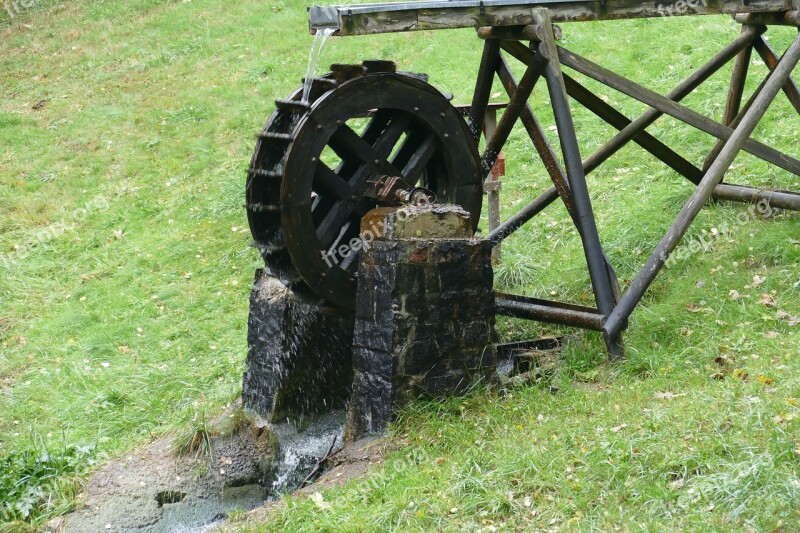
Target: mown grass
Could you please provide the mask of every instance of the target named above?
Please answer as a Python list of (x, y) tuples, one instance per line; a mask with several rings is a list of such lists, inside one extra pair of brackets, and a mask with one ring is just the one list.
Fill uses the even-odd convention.
[[(311, 38), (305, 32), (305, 4), (295, 0), (268, 2), (88, 0), (81, 2), (43, 2), (11, 19), (0, 12), (0, 131), (0, 458), (40, 457), (38, 450), (96, 449), (96, 457), (114, 456), (166, 432), (189, 429), (237, 397), (244, 360), (248, 288), (259, 259), (250, 245), (242, 204), (244, 173), (258, 131), (276, 99), (292, 92), (304, 72)], [(262, 530), (454, 530), (551, 528), (602, 529), (800, 529), (797, 327), (789, 319), (800, 314), (798, 216), (784, 213), (767, 220), (737, 218), (745, 207), (716, 204), (703, 211), (687, 237), (692, 239), (727, 226), (728, 232), (664, 272), (634, 316), (627, 336), (627, 361), (608, 366), (598, 335), (571, 332), (554, 396), (548, 386), (522, 388), (502, 397), (484, 390), (464, 399), (410, 406), (393, 431), (409, 447), (369, 474), (368, 483), (324, 492), (324, 505), (297, 498)], [(739, 31), (726, 17), (565, 25), (565, 46), (664, 93)], [(692, 187), (635, 147), (628, 147), (588, 178), (603, 241), (624, 283), (632, 278)], [(507, 288), (583, 302), (592, 300), (577, 237), (562, 206), (555, 206), (506, 242), (498, 277)], [(401, 69), (428, 73), (436, 86), (468, 102), (480, 53), (480, 42), (467, 30), (330, 40), (322, 64), (381, 57), (397, 60)], [(506, 147), (509, 175), (504, 179), (503, 214), (508, 216), (546, 186), (546, 176), (519, 129)], [(786, 101), (779, 100), (755, 136), (795, 154), (800, 123)], [(48, 474), (25, 478), (33, 489), (45, 488), (26, 519), (37, 525), (70, 506), (74, 490), (50, 483)], [(713, 143), (707, 137), (663, 118), (650, 131), (698, 162)], [(727, 180), (796, 188), (796, 178), (742, 155)], [(709, 116), (721, 116), (728, 67), (685, 102)], [(613, 132), (578, 108), (574, 116), (585, 155)], [(504, 320), (499, 327), (505, 339), (569, 330)], [(644, 107), (587, 81), (589, 86), (632, 117)], [(544, 124), (551, 125), (545, 89), (539, 86), (533, 100)], [(795, 33), (771, 29), (771, 42), (781, 50)], [(87, 456), (58, 476), (84, 472)], [(4, 483), (21, 479), (10, 469), (0, 472)]]

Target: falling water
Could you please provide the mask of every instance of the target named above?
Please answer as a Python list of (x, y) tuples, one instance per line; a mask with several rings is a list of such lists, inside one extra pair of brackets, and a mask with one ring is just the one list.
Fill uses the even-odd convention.
[(305, 425), (302, 429), (293, 423), (278, 424), (273, 426), (280, 447), (275, 476), (270, 487), (267, 488), (273, 499), (284, 492), (291, 492), (300, 487), (319, 461), (330, 451), (336, 452), (342, 448), (345, 418), (345, 411), (333, 411), (316, 419)]
[(325, 28), (316, 30), (315, 38), (310, 51), (307, 70), (305, 75), (302, 99), (303, 102), (308, 102), (309, 100), (312, 83), (321, 54), (327, 40), (336, 31), (332, 28)]

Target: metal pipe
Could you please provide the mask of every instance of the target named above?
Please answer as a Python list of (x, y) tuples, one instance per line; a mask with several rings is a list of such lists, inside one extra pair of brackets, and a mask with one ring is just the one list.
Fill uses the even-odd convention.
[(544, 305), (529, 302), (506, 299), (498, 297), (495, 301), (496, 312), (502, 315), (539, 321), (549, 323), (602, 331), (603, 323), (603, 316), (599, 313), (594, 313)]
[(714, 188), (713, 198), (721, 200), (745, 203), (757, 203), (762, 201), (766, 201), (770, 207), (775, 208), (800, 211), (800, 194), (783, 191), (775, 191), (737, 185), (721, 183)]
[(643, 296), (703, 206), (708, 200), (741, 149), (788, 78), (800, 59), (800, 35), (798, 35), (772, 73), (751, 107), (726, 143), (723, 149), (680, 212), (677, 218), (647, 261), (645, 265), (632, 282), (629, 288), (608, 318), (603, 328), (604, 333), (610, 337), (618, 335), (623, 325)]

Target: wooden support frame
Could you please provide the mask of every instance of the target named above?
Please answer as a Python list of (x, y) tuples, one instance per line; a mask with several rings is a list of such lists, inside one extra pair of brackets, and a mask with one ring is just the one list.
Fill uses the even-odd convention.
[[(490, 233), (487, 240), (499, 243), (561, 196), (581, 235), (588, 264), (594, 260), (593, 285), (598, 309), (572, 309), (562, 302), (535, 301), (498, 294), (498, 312), (512, 316), (603, 331), (612, 359), (623, 353), (620, 335), (638, 302), (704, 203), (711, 198), (741, 202), (769, 201), (772, 207), (800, 210), (800, 194), (782, 191), (766, 191), (746, 186), (723, 184), (722, 179), (738, 151), (744, 149), (769, 162), (800, 175), (800, 161), (750, 138), (750, 134), (778, 92), (782, 90), (794, 105), (796, 86), (790, 76), (796, 62), (791, 54), (780, 60), (767, 46), (762, 36), (768, 27), (759, 25), (743, 25), (741, 34), (664, 97), (556, 45), (554, 38), (549, 53), (558, 58), (558, 62), (651, 106), (645, 113), (633, 121), (605, 102), (573, 78), (564, 73), (545, 75), (550, 85), (551, 99), (556, 119), (563, 118), (558, 131), (565, 162), (571, 161), (566, 170), (561, 167), (558, 156), (548, 141), (530, 106), (526, 104), (513, 118), (522, 122), (554, 185)], [(592, 212), (587, 191), (579, 190), (584, 178), (631, 140), (699, 187), (625, 295), (609, 289), (617, 284), (612, 269), (601, 275), (599, 265), (609, 268), (595, 228), (581, 228), (575, 202), (583, 206), (585, 215)], [(720, 147), (710, 154), (704, 167), (700, 168), (648, 133), (646, 129), (665, 113), (718, 138)], [(578, 166), (575, 162), (574, 128), (565, 118), (567, 95), (617, 129), (619, 133)], [(678, 103), (733, 59), (734, 66), (723, 119), (718, 123)], [(478, 28), (479, 36), (501, 41), (492, 66), (511, 99), (516, 95), (519, 87), (502, 52), (528, 65), (538, 55), (547, 55), (546, 38), (529, 47), (518, 40), (491, 36), (509, 34)], [(753, 50), (757, 50), (772, 72), (746, 104), (742, 105), (747, 68)], [(546, 19), (536, 19), (536, 31), (528, 30), (527, 34), (546, 35), (540, 30), (550, 22)], [(774, 74), (781, 62), (785, 72)], [(571, 187), (577, 175), (578, 191)]]
[[(766, 190), (721, 182), (737, 154), (742, 150), (800, 177), (800, 159), (751, 138), (751, 133), (781, 90), (800, 114), (800, 90), (791, 75), (800, 60), (800, 34), (780, 58), (762, 36), (770, 24), (800, 26), (799, 0), (750, 0), (745, 8), (742, 3), (725, 0), (687, 14), (731, 13), (743, 25), (740, 35), (664, 96), (555, 44), (562, 34), (555, 22), (655, 16), (655, 6), (623, 0), (543, 0), (534, 4), (523, 0), (451, 0), (447, 2), (409, 2), (311, 8), (311, 28), (332, 27), (342, 35), (348, 35), (475, 26), (484, 47), (469, 113), (473, 134), (479, 137), (496, 76), (509, 96), (508, 105), (481, 159), (486, 176), (517, 122), (521, 122), (554, 184), (489, 233), (486, 239), (496, 246), (560, 197), (580, 234), (597, 308), (497, 293), (498, 313), (603, 332), (611, 358), (623, 356), (621, 335), (631, 314), (701, 209), (711, 199), (750, 203), (766, 200), (776, 208), (800, 210), (800, 192)], [(588, 174), (632, 141), (697, 186), (676, 219), (623, 295), (612, 267), (603, 250), (586, 181)], [(699, 166), (647, 132), (647, 128), (666, 114), (717, 139), (717, 144)], [(723, 116), (719, 123), (681, 104), (682, 100), (729, 62), (734, 61)], [(617, 134), (586, 159), (582, 159), (570, 107), (570, 98), (618, 130)], [(646, 104), (649, 108), (637, 118), (628, 118), (563, 70), (564, 66)], [(558, 132), (560, 154), (549, 142), (528, 101), (539, 78), (545, 79)], [(754, 50), (763, 60), (771, 72), (745, 102), (745, 87)], [(527, 70), (519, 81), (513, 76), (508, 59), (522, 61)]]

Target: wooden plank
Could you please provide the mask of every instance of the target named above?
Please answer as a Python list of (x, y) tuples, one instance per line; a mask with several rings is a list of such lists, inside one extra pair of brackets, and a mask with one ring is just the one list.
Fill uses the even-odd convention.
[(486, 26), (518, 26), (534, 24), (534, 9), (547, 8), (554, 23), (565, 22), (714, 14), (776, 13), (792, 11), (792, 0), (666, 0), (662, 1), (624, 0), (537, 0), (458, 0), (442, 1), (434, 1), (318, 6), (309, 8), (310, 29), (313, 34), (317, 29), (332, 28), (339, 35), (345, 36), (425, 30), (462, 28)]

